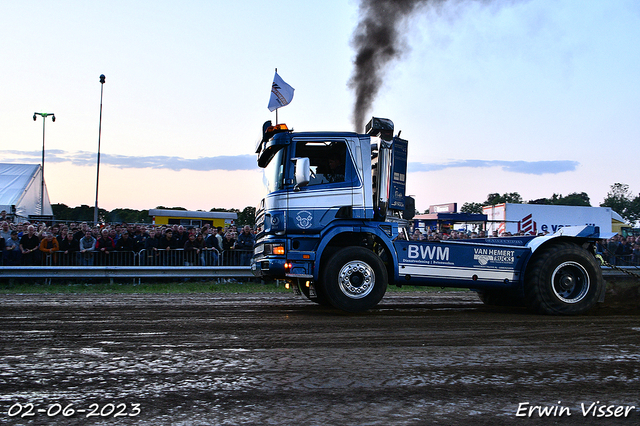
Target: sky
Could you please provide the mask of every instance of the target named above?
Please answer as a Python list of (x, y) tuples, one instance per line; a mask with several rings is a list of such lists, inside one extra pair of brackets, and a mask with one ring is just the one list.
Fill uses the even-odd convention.
[[(101, 88), (99, 76), (104, 73), (100, 146), (99, 206), (105, 209), (125, 208), (142, 209), (180, 206), (192, 210), (256, 207), (265, 194), (254, 150), (264, 121), (276, 118), (267, 108), (274, 70), (296, 90), (292, 103), (278, 110), (278, 119), (298, 131), (358, 131), (353, 124), (354, 93), (349, 85), (355, 54), (352, 38), (360, 17), (359, 2), (331, 0), (320, 2), (282, 1), (84, 1), (0, 2), (0, 163), (41, 164), (43, 119), (33, 122), (33, 112), (55, 113), (56, 121), (45, 122), (45, 177), (51, 202), (74, 206), (95, 204)], [(415, 196), (417, 209), (422, 212), (433, 204), (483, 202), (489, 193), (517, 192), (526, 200), (586, 191), (595, 207), (602, 202), (613, 183), (627, 183), (634, 194), (640, 193), (640, 170), (635, 154), (640, 144), (640, 3), (636, 0), (528, 0), (478, 1), (450, 0), (426, 3), (400, 24), (404, 52), (387, 66), (382, 85), (367, 116), (388, 117), (409, 142), (407, 194)]]

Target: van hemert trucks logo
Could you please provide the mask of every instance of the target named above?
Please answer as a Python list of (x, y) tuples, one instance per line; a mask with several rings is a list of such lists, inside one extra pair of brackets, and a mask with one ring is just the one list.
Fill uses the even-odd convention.
[(511, 250), (498, 249), (480, 248), (474, 248), (474, 260), (478, 261), (480, 265), (485, 266), (489, 263), (504, 264), (513, 264), (515, 260), (514, 253), (515, 255), (515, 251)]

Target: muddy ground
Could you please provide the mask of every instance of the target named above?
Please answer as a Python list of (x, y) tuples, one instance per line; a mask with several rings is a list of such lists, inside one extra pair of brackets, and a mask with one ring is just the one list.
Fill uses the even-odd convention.
[[(583, 317), (534, 316), (520, 309), (485, 308), (471, 292), (439, 293), (388, 293), (378, 309), (360, 315), (348, 315), (315, 305), (293, 294), (51, 295), (1, 295), (0, 301), (0, 423), (16, 424), (267, 425), (417, 425), (576, 424), (640, 425), (640, 315), (602, 311)], [(581, 412), (596, 403), (610, 406), (611, 417), (599, 417)]]

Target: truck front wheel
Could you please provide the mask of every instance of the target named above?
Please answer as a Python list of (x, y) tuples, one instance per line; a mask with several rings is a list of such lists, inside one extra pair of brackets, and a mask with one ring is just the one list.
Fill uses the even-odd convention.
[(334, 254), (327, 262), (323, 276), (322, 288), (330, 303), (337, 308), (349, 312), (361, 312), (372, 308), (378, 304), (386, 292), (387, 278), (387, 272), (381, 259), (371, 251), (361, 247), (346, 247)]
[(528, 267), (525, 277), (525, 290), (529, 307), (539, 313), (561, 315), (577, 315), (585, 313), (596, 305), (604, 285), (601, 270), (593, 255), (583, 248), (573, 244), (565, 243), (549, 247), (537, 256)]

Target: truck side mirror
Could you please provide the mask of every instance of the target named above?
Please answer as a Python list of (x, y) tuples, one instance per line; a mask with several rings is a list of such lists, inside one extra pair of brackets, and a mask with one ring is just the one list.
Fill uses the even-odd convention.
[(294, 187), (294, 191), (299, 191), (301, 187), (308, 185), (310, 178), (311, 171), (309, 158), (304, 157), (302, 158), (294, 158), (293, 160), (295, 164), (295, 175), (296, 183)]

